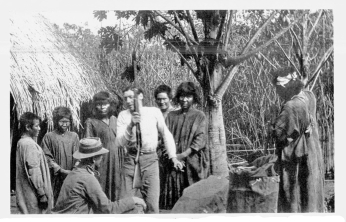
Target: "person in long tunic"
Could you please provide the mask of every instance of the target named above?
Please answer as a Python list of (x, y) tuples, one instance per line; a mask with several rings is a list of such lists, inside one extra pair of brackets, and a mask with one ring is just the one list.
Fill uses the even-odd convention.
[[(172, 99), (173, 97), (171, 88), (168, 86), (163, 84), (159, 86), (155, 89), (154, 94), (155, 101), (157, 105), (165, 119), (167, 118), (168, 113), (176, 109), (176, 108), (172, 106)], [(166, 174), (166, 166), (165, 162), (169, 161), (168, 160), (168, 156), (166, 152), (163, 140), (163, 139), (159, 134), (157, 153), (159, 161), (159, 165), (160, 191), (160, 198), (161, 200), (162, 199), (164, 190), (164, 178)], [(160, 204), (162, 201), (160, 200)]]
[(274, 78), (273, 82), (279, 95), (284, 101), (281, 111), (273, 124), (273, 128), (274, 138), (276, 142), (276, 152), (278, 156), (277, 168), (280, 174), (280, 182), (278, 202), (278, 212), (288, 212), (292, 213), (303, 212), (323, 212), (324, 194), (323, 166), (322, 151), (319, 143), (318, 126), (316, 120), (316, 99), (314, 95), (311, 91), (302, 90), (304, 86), (303, 82), (299, 79), (293, 68), (285, 68), (274, 73)]
[(92, 137), (90, 138), (85, 138), (81, 140), (79, 150), (73, 154), (74, 157), (80, 160), (80, 164), (77, 165), (67, 177), (64, 182), (56, 206), (52, 209), (52, 213), (59, 214), (105, 214), (128, 213), (137, 213), (143, 211), (138, 211), (138, 209), (145, 209), (146, 205), (143, 199), (137, 198), (138, 197), (127, 198), (112, 202), (107, 197), (103, 191), (98, 180), (95, 177), (101, 173), (94, 169), (101, 164), (103, 156), (110, 151), (103, 148), (99, 138)]
[(70, 172), (74, 166), (76, 161), (73, 158), (73, 153), (78, 149), (79, 145), (79, 138), (76, 132), (67, 131), (72, 121), (72, 115), (70, 110), (66, 107), (56, 107), (53, 112), (54, 131), (47, 133), (44, 137), (42, 141), (41, 146), (46, 156), (51, 175), (51, 179), (54, 197), (54, 204), (57, 199), (62, 185), (65, 178)]
[(25, 214), (39, 214), (50, 213), (50, 211), (53, 206), (53, 195), (51, 185), (49, 169), (44, 153), (39, 145), (35, 142), (40, 130), (40, 125), (39, 127), (40, 120), (38, 116), (29, 112), (25, 112), (20, 118), (20, 129), (22, 136), (17, 144), (16, 159), (16, 200), (20, 213)]
[(105, 154), (103, 160), (101, 164), (97, 170), (102, 173), (99, 178), (100, 184), (103, 190), (107, 196), (111, 201), (119, 200), (122, 190), (122, 181), (124, 180), (122, 172), (122, 164), (124, 156), (123, 149), (119, 149), (117, 142), (116, 144), (117, 128), (117, 118), (111, 114), (111, 110), (113, 107), (114, 100), (111, 97), (110, 93), (102, 91), (94, 95), (93, 99), (93, 103), (95, 114), (95, 118), (88, 118), (85, 123), (85, 128), (84, 137), (99, 137), (102, 143), (107, 150), (109, 150), (109, 153)]
[(177, 159), (184, 162), (186, 166), (183, 171), (175, 170), (167, 161), (165, 166), (166, 170), (166, 174), (163, 179), (163, 194), (160, 200), (160, 206), (164, 209), (171, 209), (179, 198), (181, 197), (184, 189), (189, 186), (205, 178), (209, 175), (209, 152), (207, 146), (207, 121), (204, 113), (194, 108), (194, 104), (200, 103), (197, 88), (192, 82), (183, 82), (178, 88), (174, 100), (175, 102), (180, 104), (181, 110), (171, 111), (168, 115), (166, 121), (167, 126), (172, 133), (177, 147)]

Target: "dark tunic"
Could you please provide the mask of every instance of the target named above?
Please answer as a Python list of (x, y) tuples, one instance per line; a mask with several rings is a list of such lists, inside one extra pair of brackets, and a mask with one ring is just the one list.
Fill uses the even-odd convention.
[[(164, 180), (166, 173), (166, 162), (169, 161), (168, 158), (167, 154), (162, 137), (159, 134), (159, 140), (158, 144), (157, 153), (159, 161), (159, 165), (160, 191), (160, 197), (163, 196), (164, 190)], [(171, 106), (166, 110), (167, 111), (162, 113), (165, 119), (167, 118), (167, 115), (172, 111), (177, 109)]]
[(89, 167), (84, 165), (80, 167), (75, 168), (66, 178), (61, 189), (61, 193), (58, 198), (56, 206), (52, 209), (52, 213), (69, 214), (91, 214), (89, 213), (100, 214), (123, 213), (132, 210), (135, 206), (134, 202), (132, 198), (127, 198), (116, 202), (112, 202), (107, 198), (94, 174), (95, 171)]
[(65, 175), (59, 173), (60, 168), (67, 170), (72, 170), (73, 166), (74, 168), (75, 161), (73, 157), (73, 153), (78, 150), (79, 144), (79, 139), (78, 135), (74, 132), (67, 131), (63, 134), (59, 133), (58, 131), (54, 130), (54, 131), (46, 134), (43, 139), (41, 145), (44, 152), (46, 156), (51, 175), (51, 179), (54, 197), (54, 202), (56, 202), (62, 185), (65, 178)]
[(167, 115), (166, 123), (174, 138), (177, 150), (177, 154), (179, 154), (191, 147), (192, 153), (186, 158), (184, 172), (174, 170), (172, 162), (170, 161), (165, 161), (166, 174), (163, 178), (163, 192), (160, 198), (160, 207), (164, 209), (171, 209), (179, 198), (181, 197), (184, 189), (189, 186), (208, 176), (209, 172), (209, 164), (208, 160), (209, 154), (207, 147), (207, 121), (204, 113), (191, 107), (188, 112), (184, 114), (180, 110), (172, 111)]
[(274, 136), (276, 140), (278, 159), (278, 165), (280, 176), (280, 184), (278, 204), (278, 212), (323, 212), (324, 190), (322, 150), (319, 143), (318, 126), (316, 120), (316, 100), (312, 92), (308, 91), (303, 91), (295, 96), (289, 101), (285, 103), (274, 125)]
[[(36, 214), (49, 213), (53, 205), (53, 195), (51, 185), (49, 169), (45, 156), (41, 148), (32, 138), (28, 137), (23, 137), (17, 142), (16, 161), (16, 199), (18, 207), (21, 213), (26, 214)], [(48, 201), (48, 208), (45, 210), (40, 209), (38, 206), (38, 197), (46, 194)]]
[(102, 162), (100, 168), (96, 169), (102, 174), (99, 178), (100, 185), (107, 196), (112, 202), (120, 198), (121, 186), (121, 181), (123, 180), (123, 176), (121, 172), (121, 168), (123, 161), (123, 149), (119, 149), (119, 148), (116, 142), (116, 132), (117, 134), (116, 126), (117, 120), (115, 116), (111, 116), (109, 120), (109, 126), (101, 120), (95, 119), (90, 118), (86, 120), (84, 137), (98, 137), (100, 138), (104, 148), (108, 149), (110, 153), (105, 154)]

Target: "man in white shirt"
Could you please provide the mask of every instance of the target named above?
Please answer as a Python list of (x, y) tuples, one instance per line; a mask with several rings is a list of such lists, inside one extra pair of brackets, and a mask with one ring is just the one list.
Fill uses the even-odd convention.
[[(175, 168), (182, 169), (182, 164), (177, 160), (175, 143), (172, 135), (166, 125), (161, 111), (155, 107), (143, 107), (142, 103), (143, 97), (143, 91), (140, 89), (132, 87), (128, 87), (123, 91), (126, 104), (128, 109), (120, 112), (117, 122), (117, 141), (119, 145), (125, 148), (126, 154), (124, 159), (125, 193), (128, 195), (134, 196), (137, 190), (136, 188), (132, 188), (133, 178), (135, 167), (135, 159), (137, 151), (136, 142), (136, 124), (140, 122), (142, 144), (140, 152), (139, 161), (141, 173), (142, 186), (140, 189), (142, 195), (147, 204), (147, 213), (159, 213), (159, 201), (160, 189), (159, 174), (158, 159), (156, 151), (158, 144), (158, 137), (159, 133), (162, 136), (169, 159), (173, 162)], [(135, 112), (135, 105), (134, 103), (135, 93), (137, 93), (138, 97), (139, 112)]]

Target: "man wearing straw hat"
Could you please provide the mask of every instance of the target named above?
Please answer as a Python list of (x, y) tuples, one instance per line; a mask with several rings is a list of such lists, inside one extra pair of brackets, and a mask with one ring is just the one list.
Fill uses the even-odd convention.
[(92, 213), (97, 214), (108, 214), (125, 213), (134, 210), (138, 205), (146, 209), (146, 204), (142, 199), (135, 197), (126, 198), (118, 201), (112, 202), (109, 200), (103, 191), (99, 182), (95, 176), (101, 174), (94, 169), (102, 163), (103, 155), (109, 152), (107, 149), (103, 148), (99, 137), (89, 137), (80, 140), (80, 145), (79, 150), (74, 153), (73, 157), (80, 160), (79, 165), (71, 171), (66, 178), (61, 189), (56, 205), (52, 211), (53, 213), (76, 214), (88, 214)]

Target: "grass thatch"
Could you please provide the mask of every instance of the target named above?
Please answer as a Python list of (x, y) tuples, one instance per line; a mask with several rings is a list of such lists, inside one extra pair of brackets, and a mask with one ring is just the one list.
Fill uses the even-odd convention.
[(55, 32), (51, 23), (41, 15), (22, 14), (10, 16), (10, 38), (11, 46), (10, 51), (11, 55), (10, 64), (10, 89), (15, 101), (15, 106), (18, 117), (25, 112), (29, 111), (37, 114), (43, 119), (48, 118), (48, 130), (52, 129), (52, 112), (55, 107), (60, 106), (66, 106), (70, 108), (72, 112), (75, 126), (79, 127), (80, 123), (79, 114), (81, 102), (89, 100), (95, 92), (102, 90), (106, 90), (106, 87), (100, 75), (91, 68), (77, 53), (67, 46), (62, 37)]

